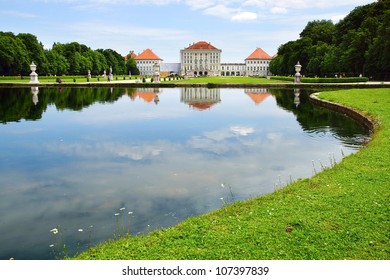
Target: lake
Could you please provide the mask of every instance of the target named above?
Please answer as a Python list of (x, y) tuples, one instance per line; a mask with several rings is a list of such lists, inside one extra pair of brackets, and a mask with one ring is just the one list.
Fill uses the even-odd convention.
[[(297, 179), (310, 177), (325, 167), (341, 161), (342, 157), (355, 152), (369, 139), (369, 133), (354, 121), (340, 114), (312, 105), (308, 97), (309, 91), (302, 91), (260, 88), (246, 89), (160, 88), (22, 88), (18, 89), (0, 88), (0, 213), (0, 259), (52, 259), (82, 251), (95, 244), (128, 233), (135, 235), (174, 225), (186, 218), (208, 212), (235, 201), (248, 199), (269, 193)], [(66, 253), (61, 247), (66, 244)]]

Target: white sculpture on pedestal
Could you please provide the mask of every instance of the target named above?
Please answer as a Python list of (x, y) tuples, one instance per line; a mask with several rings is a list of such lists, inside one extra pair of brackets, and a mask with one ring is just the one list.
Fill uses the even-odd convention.
[(296, 73), (294, 79), (294, 83), (296, 84), (300, 84), (301, 82), (301, 76), (300, 72), (302, 67), (299, 62), (299, 60), (295, 66), (295, 69)]
[(36, 67), (37, 67), (34, 63), (33, 61), (32, 64), (30, 66), (30, 70), (32, 71), (30, 75), (30, 83), (39, 83), (38, 78), (38, 74), (34, 71), (36, 71)]

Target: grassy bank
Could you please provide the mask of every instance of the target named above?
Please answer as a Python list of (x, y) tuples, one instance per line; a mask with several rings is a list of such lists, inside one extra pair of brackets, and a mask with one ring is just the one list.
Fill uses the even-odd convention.
[[(96, 76), (89, 78), (86, 76), (39, 76), (38, 79), (40, 83), (57, 83), (57, 79), (61, 79), (61, 83), (85, 83), (89, 82), (93, 83), (104, 82), (108, 82), (108, 77), (104, 78)], [(29, 83), (31, 77), (27, 76), (18, 77), (16, 76), (8, 76), (4, 77), (0, 77), (0, 83)], [(138, 79), (138, 76), (132, 76), (131, 78), (128, 76), (114, 76), (113, 79), (114, 81), (133, 80)]]
[(205, 215), (190, 218), (173, 227), (152, 232), (145, 236), (129, 237), (114, 241), (108, 241), (81, 254), (75, 259), (390, 259), (390, 253), (390, 138), (390, 96), (389, 89), (355, 89), (321, 93), (320, 97), (356, 108), (375, 119), (377, 126), (371, 142), (357, 153), (348, 157), (331, 169), (327, 169), (310, 179), (300, 180), (274, 193), (242, 202), (237, 202)]
[[(336, 78), (310, 78), (302, 77), (301, 80), (302, 83), (356, 83), (367, 82), (370, 80), (366, 77), (356, 77)], [(294, 77), (288, 76), (290, 77), (284, 76), (272, 76), (269, 78), (281, 81), (285, 81), (294, 82)]]
[(175, 81), (175, 83), (180, 84), (264, 84), (291, 83), (284, 81), (267, 79), (263, 77), (256, 78), (254, 77), (229, 76), (219, 76), (217, 77), (205, 77), (189, 78), (186, 80)]

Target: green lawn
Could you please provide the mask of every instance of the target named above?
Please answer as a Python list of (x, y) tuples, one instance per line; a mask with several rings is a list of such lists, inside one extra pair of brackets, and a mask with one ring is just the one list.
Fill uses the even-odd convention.
[[(93, 83), (100, 82), (107, 82), (108, 80), (107, 78), (97, 77), (93, 77), (88, 80), (86, 76), (39, 76), (38, 79), (40, 83), (56, 83), (56, 79), (61, 79), (63, 84), (64, 83), (84, 83), (89, 82)], [(0, 77), (0, 84), (3, 83), (29, 83), (31, 77), (27, 76), (23, 76), (22, 78), (20, 77)], [(114, 81), (119, 80), (117, 81), (121, 81), (124, 80), (124, 76), (114, 76)], [(132, 80), (133, 80), (139, 77), (138, 76), (134, 76), (133, 75)], [(131, 79), (127, 76), (125, 76), (126, 81)]]
[(130, 236), (117, 240), (108, 241), (77, 256), (76, 259), (381, 259), (388, 260), (390, 256), (390, 189), (390, 89), (354, 89), (322, 93), (320, 97), (354, 107), (375, 119), (378, 126), (371, 142), (357, 153), (348, 157), (331, 169), (327, 169), (310, 179), (303, 179), (271, 194), (245, 201), (231, 204), (211, 213), (187, 219), (173, 227), (155, 231), (143, 236)]
[(291, 83), (284, 81), (267, 79), (262, 77), (261, 78), (247, 77), (242, 77), (236, 76), (238, 77), (224, 76), (220, 76), (218, 77), (205, 77), (189, 78), (188, 80), (184, 80), (174, 81), (175, 83), (180, 84), (235, 84), (268, 84), (287, 83)]

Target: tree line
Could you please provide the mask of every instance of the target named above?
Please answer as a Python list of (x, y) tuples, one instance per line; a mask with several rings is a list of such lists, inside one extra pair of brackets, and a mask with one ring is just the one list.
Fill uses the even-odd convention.
[(329, 20), (317, 20), (309, 22), (301, 33), (298, 40), (287, 42), (279, 47), (277, 55), (270, 63), (270, 71), (276, 75), (290, 75), (295, 73), (294, 66), (298, 60), (302, 66), (302, 74), (309, 76), (323, 76), (333, 77), (336, 75), (357, 76), (362, 75), (376, 79), (390, 79), (390, 0), (379, 0), (375, 3), (357, 7), (352, 11), (343, 19), (336, 24)]
[[(95, 103), (114, 103), (121, 97), (124, 95), (123, 89), (119, 88), (111, 88), (99, 87), (87, 89), (83, 88), (58, 88), (48, 89), (39, 92), (39, 102), (34, 104), (32, 100), (32, 92), (30, 88), (20, 88), (10, 91), (9, 89), (0, 87), (0, 124), (5, 124), (9, 122), (17, 122), (22, 119), (29, 120), (36, 120), (41, 119), (43, 114), (50, 105), (54, 105), (58, 110), (70, 110), (79, 111), (90, 106)], [(125, 91), (130, 97), (136, 92), (136, 88), (130, 88)]]
[(87, 75), (89, 69), (92, 75), (101, 75), (105, 69), (108, 75), (111, 66), (114, 74), (121, 75), (128, 74), (129, 70), (133, 74), (138, 75), (139, 71), (133, 58), (129, 58), (125, 61), (122, 55), (111, 49), (101, 49), (93, 50), (88, 46), (74, 42), (64, 44), (60, 43), (54, 43), (51, 49), (44, 49), (43, 45), (38, 40), (36, 36), (26, 33), (21, 33), (16, 35), (11, 32), (0, 32), (0, 75), (14, 76), (19, 75), (28, 75), (31, 73), (29, 65), (33, 62), (38, 65), (37, 72), (40, 75)]

